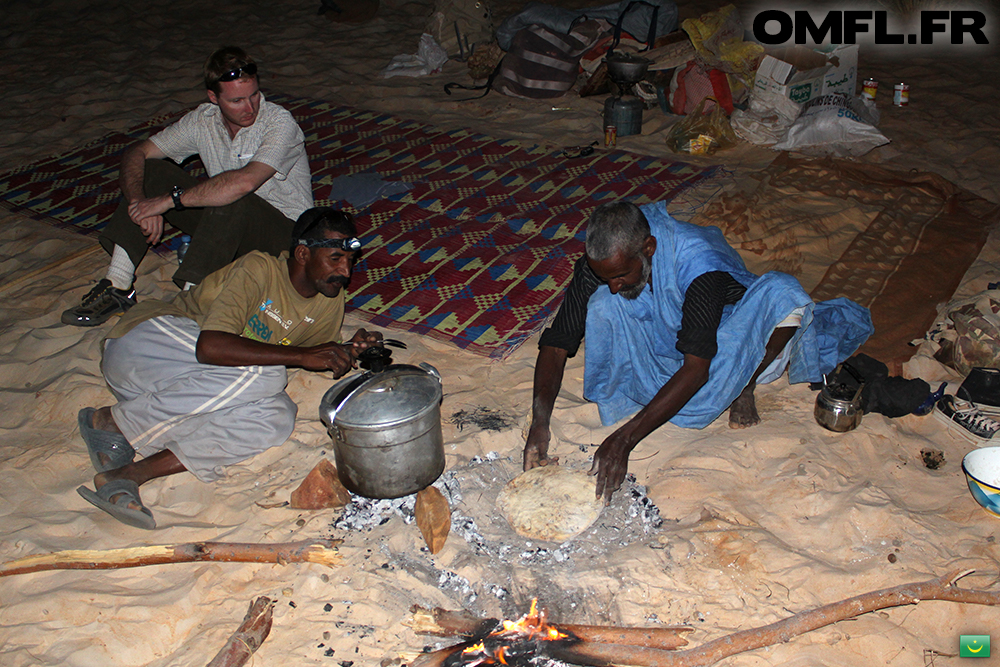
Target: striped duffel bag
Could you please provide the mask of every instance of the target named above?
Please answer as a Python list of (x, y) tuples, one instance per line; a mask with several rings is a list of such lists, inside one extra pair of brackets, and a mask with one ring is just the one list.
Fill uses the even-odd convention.
[(596, 20), (586, 20), (573, 25), (568, 34), (559, 34), (540, 24), (533, 24), (519, 30), (512, 40), (511, 47), (503, 57), (492, 85), (493, 89), (510, 96), (533, 99), (552, 98), (561, 96), (573, 86), (579, 74), (579, 63), (582, 55), (598, 42), (606, 28), (606, 24)]

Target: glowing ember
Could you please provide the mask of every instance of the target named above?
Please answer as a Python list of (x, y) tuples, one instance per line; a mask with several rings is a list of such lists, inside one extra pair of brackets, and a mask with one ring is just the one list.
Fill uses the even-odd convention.
[(548, 649), (555, 649), (570, 646), (579, 642), (577, 637), (547, 622), (544, 610), (539, 612), (537, 608), (537, 600), (532, 600), (529, 612), (517, 621), (502, 621), (502, 629), (494, 630), (484, 637), (475, 639), (460, 651), (456, 652), (444, 662), (445, 667), (477, 667), (491, 665), (502, 665), (508, 667), (519, 667), (529, 665), (532, 658), (549, 655)]

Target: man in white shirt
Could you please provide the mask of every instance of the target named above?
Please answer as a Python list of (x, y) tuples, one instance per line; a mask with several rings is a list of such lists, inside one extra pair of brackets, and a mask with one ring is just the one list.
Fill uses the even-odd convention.
[[(161, 241), (165, 221), (192, 236), (190, 245), (173, 279), (181, 288), (189, 288), (214, 271), (255, 249), (277, 256), (288, 247), (292, 226), (300, 214), (313, 206), (311, 178), (302, 132), (288, 111), (265, 100), (258, 87), (257, 65), (241, 48), (229, 46), (215, 51), (204, 64), (204, 75), (208, 101), (157, 134), (131, 147), (122, 157), (119, 182), (124, 199), (99, 238), (102, 245), (112, 256), (106, 276), (84, 296), (80, 305), (62, 313), (62, 323), (77, 326), (96, 326), (135, 305), (134, 274), (148, 247)], [(197, 153), (210, 178), (198, 181), (177, 165)]]

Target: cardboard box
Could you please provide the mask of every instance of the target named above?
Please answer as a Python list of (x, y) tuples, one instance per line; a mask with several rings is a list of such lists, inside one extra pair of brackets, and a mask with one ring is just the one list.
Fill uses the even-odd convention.
[(757, 91), (782, 95), (798, 103), (804, 103), (820, 95), (839, 92), (854, 96), (857, 82), (858, 44), (824, 46), (811, 49), (799, 46), (788, 47), (768, 52), (761, 61), (756, 73), (754, 87)]

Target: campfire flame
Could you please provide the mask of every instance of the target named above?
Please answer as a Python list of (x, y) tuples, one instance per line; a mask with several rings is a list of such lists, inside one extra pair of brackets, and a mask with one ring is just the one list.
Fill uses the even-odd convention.
[(508, 667), (527, 663), (523, 661), (536, 655), (543, 654), (545, 642), (556, 642), (572, 644), (578, 641), (575, 636), (547, 622), (545, 610), (538, 611), (537, 599), (533, 599), (528, 613), (516, 621), (502, 620), (502, 629), (495, 630), (479, 640), (465, 647), (455, 656), (459, 661), (445, 663), (467, 667), (477, 667), (493, 665), (501, 665)]

